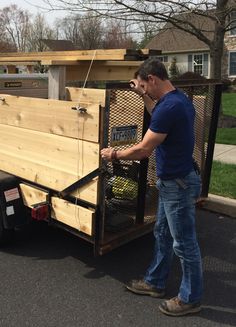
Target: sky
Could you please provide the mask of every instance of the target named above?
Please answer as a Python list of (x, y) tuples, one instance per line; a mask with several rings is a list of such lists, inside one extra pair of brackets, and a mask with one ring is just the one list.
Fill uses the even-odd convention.
[(42, 9), (35, 7), (37, 6), (41, 7), (45, 7), (45, 4), (40, 0), (0, 0), (0, 9), (1, 9), (10, 5), (13, 4), (17, 5), (18, 7), (22, 9), (27, 10), (35, 15), (38, 13), (43, 12), (48, 23), (53, 23), (53, 21), (57, 18), (62, 18), (67, 14), (66, 12), (58, 11), (48, 12), (42, 10)]

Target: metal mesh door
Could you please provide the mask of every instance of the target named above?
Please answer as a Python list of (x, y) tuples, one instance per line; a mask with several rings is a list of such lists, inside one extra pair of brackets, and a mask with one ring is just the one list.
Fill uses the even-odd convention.
[(190, 81), (186, 82), (176, 82), (175, 85), (183, 91), (192, 101), (195, 108), (195, 123), (194, 127), (195, 135), (195, 143), (193, 156), (196, 161), (197, 162), (201, 172), (202, 182), (202, 196), (207, 196), (208, 194), (209, 184), (213, 155), (219, 112), (221, 97), (221, 84), (215, 82), (208, 79), (206, 82), (199, 84), (199, 82)]
[[(104, 225), (105, 231), (112, 232), (118, 232), (128, 227), (132, 227), (135, 223), (138, 205), (139, 192), (140, 170), (141, 166), (139, 161), (119, 161), (106, 164), (106, 176), (104, 180)], [(130, 90), (124, 89), (112, 89), (108, 91), (109, 100), (107, 115), (106, 119), (107, 133), (105, 133), (104, 145), (108, 147), (112, 147), (117, 150), (124, 149), (141, 141), (143, 136), (144, 105), (139, 96)]]
[[(158, 192), (156, 186), (157, 179), (156, 174), (155, 156), (154, 153), (146, 160), (138, 161), (122, 161), (115, 163), (106, 163), (106, 174), (103, 181), (103, 226), (105, 232), (117, 232), (131, 228), (136, 228), (140, 225), (151, 224), (155, 222), (158, 198)], [(192, 101), (196, 111), (195, 126), (195, 138), (194, 157), (201, 169), (202, 180), (203, 184), (203, 195), (207, 196), (213, 154), (218, 115), (220, 104), (220, 96), (221, 92), (220, 85), (215, 83), (210, 82), (203, 84), (176, 82), (175, 86), (179, 87)], [(108, 96), (106, 110), (107, 110), (104, 134), (103, 146), (116, 148), (116, 150), (125, 149), (141, 141), (144, 134), (148, 128), (147, 115), (145, 113), (142, 99), (131, 90), (126, 88), (122, 89), (114, 88), (107, 91)]]

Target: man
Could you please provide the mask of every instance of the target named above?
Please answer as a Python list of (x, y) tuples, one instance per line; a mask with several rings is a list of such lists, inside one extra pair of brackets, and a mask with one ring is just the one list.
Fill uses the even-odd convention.
[(154, 230), (154, 235), (156, 240), (153, 260), (146, 272), (144, 279), (131, 281), (127, 288), (134, 293), (148, 295), (159, 298), (164, 297), (167, 279), (172, 259), (174, 253), (179, 257), (182, 269), (182, 279), (178, 295), (170, 300), (163, 301), (159, 307), (162, 312), (168, 315), (179, 316), (201, 311), (200, 302), (202, 294), (202, 274), (201, 257), (195, 230), (195, 203), (200, 194), (201, 183), (199, 174), (195, 170), (192, 157), (194, 145), (194, 122), (195, 110), (190, 100), (170, 82), (164, 65), (155, 58), (148, 58), (140, 67), (136, 74), (136, 79), (131, 81), (134, 91), (143, 98), (146, 108), (151, 114), (150, 126), (141, 142), (127, 149), (116, 151), (112, 148), (101, 149), (102, 158), (109, 161), (114, 159), (131, 160), (138, 160), (148, 157), (156, 148), (156, 160), (158, 181), (157, 186), (159, 190), (159, 203), (156, 224)]

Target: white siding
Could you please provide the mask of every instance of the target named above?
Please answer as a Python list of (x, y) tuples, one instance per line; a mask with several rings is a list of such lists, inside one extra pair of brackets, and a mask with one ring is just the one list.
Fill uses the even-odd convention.
[[(188, 64), (188, 57), (191, 53), (185, 53), (183, 54), (168, 54), (168, 67), (170, 66), (171, 62), (174, 57), (176, 58), (176, 63), (179, 70), (180, 74), (182, 74), (188, 71), (189, 71)], [(209, 75), (210, 67), (209, 56), (208, 58), (208, 73)], [(193, 54), (191, 55), (197, 54), (197, 53), (192, 53)], [(199, 54), (203, 54), (201, 53), (199, 53)], [(167, 54), (162, 54), (165, 55)], [(208, 77), (210, 76), (205, 76)], [(193, 72), (193, 69), (192, 70)]]

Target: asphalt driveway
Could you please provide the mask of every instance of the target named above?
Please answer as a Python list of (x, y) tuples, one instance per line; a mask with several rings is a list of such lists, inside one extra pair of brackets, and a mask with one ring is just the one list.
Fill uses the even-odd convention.
[[(41, 224), (35, 224), (18, 233), (14, 243), (1, 249), (0, 254), (0, 276), (1, 280), (0, 299), (0, 327), (76, 327), (122, 327), (150, 327), (154, 326), (163, 327), (200, 327), (236, 326), (236, 220), (205, 211), (199, 210), (197, 216), (197, 228), (203, 259), (205, 282), (205, 292), (203, 302), (203, 309), (200, 314), (176, 318), (168, 317), (160, 313), (157, 308), (161, 300), (144, 296), (137, 296), (125, 290), (124, 283), (143, 274), (152, 257), (153, 238), (151, 234), (125, 245), (102, 257), (94, 258), (92, 248), (89, 244), (66, 232)], [(168, 286), (168, 297), (176, 296), (180, 279), (180, 264), (175, 260)]]

